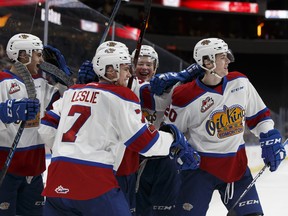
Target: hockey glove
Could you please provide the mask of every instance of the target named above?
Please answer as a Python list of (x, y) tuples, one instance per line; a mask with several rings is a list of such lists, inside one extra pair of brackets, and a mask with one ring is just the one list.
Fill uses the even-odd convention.
[(169, 89), (173, 87), (177, 82), (180, 82), (184, 83), (189, 82), (201, 75), (204, 74), (204, 71), (198, 64), (194, 63), (184, 70), (180, 72), (169, 72), (161, 74), (157, 74), (153, 76), (150, 82), (151, 90), (151, 92), (156, 94), (157, 95), (162, 95), (165, 91), (169, 91)]
[(169, 155), (171, 159), (175, 158), (177, 162), (177, 166), (178, 166), (180, 170), (195, 169), (199, 168), (200, 161), (200, 157), (196, 151), (191, 147), (184, 135), (175, 125), (171, 124), (165, 124), (161, 126), (159, 130), (172, 133), (174, 136), (174, 141), (171, 146)]
[(80, 84), (86, 84), (92, 82), (97, 82), (99, 81), (98, 77), (94, 71), (92, 62), (88, 60), (85, 60), (80, 67), (79, 71), (78, 72), (78, 78), (77, 83)]
[(184, 150), (182, 149), (177, 152), (174, 152), (175, 157), (177, 162), (178, 169), (181, 170), (194, 170), (199, 168), (200, 164), (200, 155), (193, 149), (189, 143), (188, 144), (187, 149)]
[(270, 168), (270, 172), (276, 171), (281, 162), (285, 159), (286, 155), (286, 152), (284, 147), (282, 144), (282, 138), (278, 130), (276, 129), (272, 129), (274, 130), (271, 130), (266, 133), (260, 133), (260, 137), (259, 141), (261, 145), (262, 151), (262, 156), (261, 156), (263, 159), (265, 164), (267, 164)]
[(17, 100), (13, 99), (7, 100), (7, 101), (0, 104), (0, 118), (3, 123), (10, 123), (18, 121), (18, 120), (23, 121), (30, 120), (35, 118), (39, 110), (39, 100), (37, 99), (30, 99), (24, 98)]
[(44, 46), (44, 55), (45, 61), (46, 61), (56, 66), (64, 72), (67, 76), (71, 76), (72, 74), (71, 70), (70, 69), (66, 64), (65, 58), (64, 57), (60, 51), (52, 46), (48, 45)]

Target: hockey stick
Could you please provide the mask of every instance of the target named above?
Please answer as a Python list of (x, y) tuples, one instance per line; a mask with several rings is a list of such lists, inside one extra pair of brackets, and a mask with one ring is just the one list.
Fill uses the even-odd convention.
[(118, 12), (121, 2), (121, 0), (118, 0), (115, 5), (112, 13), (107, 26), (106, 27), (104, 32), (100, 41), (100, 44), (99, 45), (103, 43), (105, 41), (110, 28), (113, 22), (117, 12)]
[(44, 62), (39, 65), (40, 69), (46, 72), (51, 75), (53, 75), (59, 79), (68, 87), (74, 85), (73, 79), (70, 77), (63, 71), (56, 66), (52, 64), (47, 62)]
[[(141, 48), (142, 43), (146, 30), (148, 27), (148, 23), (150, 15), (152, 0), (146, 0), (145, 3), (144, 13), (144, 17), (141, 28), (139, 37), (138, 38), (135, 52), (133, 64), (133, 70), (135, 70), (138, 60)], [(132, 82), (134, 78), (132, 73), (132, 75), (129, 79), (127, 87), (131, 89), (132, 85)]]
[(255, 177), (252, 181), (247, 187), (243, 193), (242, 193), (238, 199), (230, 209), (227, 214), (227, 216), (237, 216), (237, 215), (234, 210), (234, 209), (236, 206), (240, 201), (248, 192), (254, 185), (256, 181), (262, 174), (268, 166), (266, 163), (264, 166)]
[[(28, 97), (33, 99), (36, 98), (36, 92), (34, 83), (30, 73), (26, 67), (22, 63), (18, 62), (17, 61), (14, 65), (17, 71), (19, 76), (22, 78), (25, 85)], [(22, 121), (19, 127), (16, 135), (13, 142), (5, 162), (0, 174), (0, 188), (6, 175), (8, 169), (17, 147), (20, 139), (21, 137), (26, 124), (26, 121)]]
[[(235, 213), (234, 209), (236, 206), (240, 201), (248, 192), (254, 185), (256, 181), (263, 173), (268, 166), (268, 164), (265, 164), (264, 166), (258, 173), (244, 191), (240, 196), (238, 199), (229, 210), (227, 214), (227, 216), (237, 216), (236, 211)], [(286, 139), (284, 143), (281, 145), (285, 146), (288, 142), (288, 139)]]

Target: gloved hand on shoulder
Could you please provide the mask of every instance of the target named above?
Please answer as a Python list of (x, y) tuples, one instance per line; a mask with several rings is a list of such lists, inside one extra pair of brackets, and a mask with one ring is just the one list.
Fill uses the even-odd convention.
[(2, 122), (7, 124), (10, 123), (18, 121), (24, 121), (28, 120), (35, 119), (36, 116), (39, 110), (40, 105), (39, 104), (39, 100), (37, 99), (32, 99), (25, 98), (21, 99), (12, 99), (5, 101), (7, 102), (0, 103), (0, 118)]
[(259, 141), (262, 149), (262, 153), (261, 157), (263, 158), (265, 164), (267, 164), (270, 168), (270, 172), (276, 171), (281, 162), (285, 159), (286, 155), (286, 151), (282, 143), (282, 137), (277, 129), (272, 129), (274, 130), (271, 130), (266, 133), (260, 133), (260, 137)]
[(92, 82), (97, 82), (100, 80), (94, 71), (92, 62), (88, 60), (85, 60), (80, 67), (78, 72), (78, 76), (77, 83), (80, 84), (86, 84)]
[(200, 167), (200, 157), (198, 153), (194, 150), (188, 142), (184, 135), (175, 125), (171, 124), (165, 124), (161, 126), (159, 130), (172, 133), (174, 136), (174, 141), (171, 146), (169, 155), (171, 159), (176, 159), (178, 168), (181, 170), (187, 170), (189, 169), (194, 170)]
[(187, 68), (179, 72), (167, 72), (162, 74), (158, 74), (154, 75), (150, 81), (151, 92), (156, 94), (157, 95), (162, 95), (165, 91), (169, 91), (169, 89), (173, 87), (177, 82), (181, 82), (184, 83), (189, 82), (201, 75), (205, 72), (198, 64), (194, 63)]

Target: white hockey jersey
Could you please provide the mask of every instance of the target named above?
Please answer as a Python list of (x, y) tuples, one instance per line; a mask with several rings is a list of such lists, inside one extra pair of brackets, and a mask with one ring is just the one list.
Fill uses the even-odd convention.
[(175, 88), (172, 98), (172, 104), (169, 111), (165, 114), (166, 118), (165, 122), (175, 124), (186, 136), (189, 142), (199, 153), (201, 157), (200, 168), (216, 176), (226, 182), (233, 182), (239, 180), (244, 173), (247, 167), (247, 159), (245, 151), (245, 144), (243, 138), (245, 123), (252, 132), (258, 137), (261, 131), (265, 133), (274, 128), (274, 123), (270, 116), (270, 112), (263, 102), (255, 89), (246, 76), (238, 72), (230, 72), (223, 80), (222, 84), (213, 89), (206, 86), (198, 79)]
[(45, 143), (52, 145), (52, 156), (48, 171), (47, 183), (43, 193), (44, 196), (61, 197), (79, 200), (84, 200), (97, 197), (108, 191), (112, 188), (118, 187), (114, 167), (115, 161), (121, 161), (126, 148), (135, 152), (139, 152), (145, 156), (162, 155), (168, 155), (173, 138), (172, 134), (158, 131), (152, 125), (148, 125), (142, 114), (138, 98), (130, 89), (109, 84), (99, 83), (90, 83), (86, 85), (74, 85), (64, 92), (63, 98), (57, 101), (53, 105), (53, 110), (47, 112), (45, 116), (41, 121), (39, 132)]
[[(30, 120), (26, 122), (25, 128), (20, 139), (15, 153), (9, 167), (8, 172), (20, 176), (33, 176), (40, 175), (46, 169), (45, 158), (45, 149), (43, 141), (40, 138), (38, 134), (38, 127), (40, 123), (40, 118), (44, 116), (45, 109), (51, 106), (52, 102), (60, 97), (58, 90), (48, 83), (46, 80), (39, 76), (33, 76), (37, 97), (40, 102), (40, 110), (35, 120)], [(25, 85), (19, 77), (7, 70), (0, 72), (0, 102), (4, 102), (9, 99), (20, 99), (28, 97)], [(3, 167), (17, 132), (20, 125), (15, 123), (5, 124), (0, 121), (0, 162), (0, 166)]]
[[(146, 81), (141, 80), (134, 76), (131, 89), (136, 95), (140, 99), (141, 110), (144, 116), (150, 124), (152, 124), (158, 129), (164, 120), (164, 112), (171, 102), (172, 92), (166, 93), (160, 96), (154, 95), (156, 94), (151, 93), (150, 88), (150, 83)], [(116, 162), (115, 167), (117, 171), (117, 175), (121, 176), (128, 175), (137, 171), (139, 167), (139, 155), (138, 153), (127, 148), (124, 155), (120, 165), (119, 166), (119, 162)]]
[[(171, 103), (171, 101), (173, 89), (168, 93), (164, 93), (163, 95), (159, 96), (155, 94), (151, 93), (150, 87), (150, 83), (145, 81), (140, 80), (136, 77), (133, 81), (131, 89), (137, 96), (139, 98), (143, 114), (150, 123), (156, 126), (156, 128), (159, 128), (161, 124), (164, 120), (164, 113), (167, 108)], [(174, 88), (178, 85), (176, 85), (172, 88)]]

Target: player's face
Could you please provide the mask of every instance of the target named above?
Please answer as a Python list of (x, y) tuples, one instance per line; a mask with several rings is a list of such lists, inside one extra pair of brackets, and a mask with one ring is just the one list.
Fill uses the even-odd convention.
[(44, 62), (42, 51), (43, 50), (34, 50), (32, 53), (31, 59), (31, 63), (27, 65), (28, 70), (29, 70), (32, 75), (37, 74), (38, 74), (39, 66), (42, 62)]
[(142, 56), (138, 58), (138, 60), (137, 65), (135, 69), (135, 74), (138, 78), (139, 79), (146, 81), (150, 81), (150, 80), (155, 73), (156, 72), (155, 65), (155, 60), (148, 56)]
[(120, 76), (118, 80), (117, 80), (115, 84), (121, 86), (127, 87), (129, 78), (131, 77), (130, 69), (130, 65), (128, 64), (121, 64), (120, 67)]
[(215, 58), (215, 62), (216, 66), (215, 71), (219, 76), (223, 77), (227, 75), (228, 73), (228, 66), (230, 62), (230, 61), (227, 56), (227, 53), (219, 53), (221, 54), (216, 54)]

